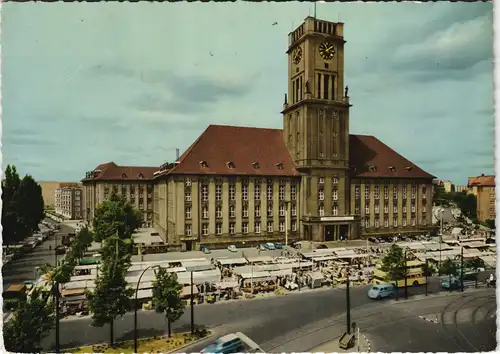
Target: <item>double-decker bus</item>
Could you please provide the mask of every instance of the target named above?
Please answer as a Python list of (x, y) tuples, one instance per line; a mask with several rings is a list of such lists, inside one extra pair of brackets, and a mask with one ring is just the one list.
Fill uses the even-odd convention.
[[(425, 266), (425, 262), (414, 260), (410, 260), (412, 261), (407, 261), (407, 278), (406, 282), (408, 286), (417, 286), (422, 285), (426, 283), (426, 278), (424, 272)], [(398, 287), (405, 287), (405, 280), (404, 278), (396, 280), (390, 279), (389, 275), (381, 269), (381, 264), (378, 264), (373, 272), (373, 278), (372, 282), (375, 284), (385, 284), (390, 283)]]

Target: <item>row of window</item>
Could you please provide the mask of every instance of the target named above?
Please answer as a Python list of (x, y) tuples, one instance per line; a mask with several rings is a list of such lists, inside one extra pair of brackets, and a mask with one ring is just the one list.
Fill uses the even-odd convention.
[[(379, 185), (375, 185), (373, 193), (375, 199), (379, 199), (380, 189)], [(389, 199), (389, 186), (383, 186), (384, 199)], [(365, 184), (365, 199), (370, 199), (370, 186)], [(407, 186), (403, 184), (402, 189), (402, 199), (407, 199)], [(415, 199), (417, 190), (416, 186), (411, 186), (411, 199)], [(355, 186), (355, 199), (360, 199), (360, 186)], [(398, 187), (393, 185), (393, 199), (398, 199)], [(426, 187), (422, 187), (422, 198), (425, 199), (426, 197)]]
[[(207, 184), (203, 184), (201, 187), (201, 199), (204, 201), (208, 201), (209, 197), (209, 188)], [(217, 184), (215, 188), (215, 198), (218, 202), (222, 200), (223, 193), (222, 191), (223, 189), (221, 184)], [(234, 201), (236, 198), (236, 188), (235, 184), (229, 184), (229, 200)], [(273, 200), (274, 194), (274, 190), (272, 180), (270, 185), (268, 181), (267, 190), (267, 200)], [(249, 200), (249, 186), (246, 184), (242, 184), (242, 200)], [(255, 183), (254, 188), (254, 200), (260, 200), (261, 192), (261, 185)], [(278, 191), (279, 196), (279, 200), (285, 200), (285, 185), (280, 183)], [(290, 200), (296, 200), (296, 185), (292, 184), (290, 187)], [(190, 189), (185, 189), (185, 201), (192, 202), (192, 193)]]
[[(362, 227), (366, 228), (370, 228), (372, 225), (369, 217), (367, 217), (362, 220)], [(374, 220), (373, 226), (376, 228), (380, 227), (380, 221), (377, 217)], [(393, 217), (392, 224), (393, 227), (398, 227), (398, 219), (397, 217)], [(407, 223), (406, 215), (403, 215), (402, 223), (402, 227), (404, 227), (408, 226)], [(412, 217), (410, 222), (412, 226), (416, 226), (416, 218)], [(389, 227), (389, 221), (388, 219), (384, 219), (384, 227)], [(422, 218), (422, 225), (426, 226), (427, 222), (426, 218)]]
[[(209, 219), (209, 209), (207, 205), (202, 206), (202, 219)], [(229, 205), (229, 218), (236, 218), (236, 209), (234, 205)], [(185, 219), (191, 219), (192, 215), (192, 208), (189, 206), (185, 206)], [(222, 206), (216, 206), (215, 210), (215, 214), (216, 218), (222, 218), (223, 216)], [(286, 208), (284, 204), (281, 204), (278, 209), (280, 218), (286, 216)], [(273, 217), (274, 213), (273, 205), (268, 203), (267, 208), (267, 217)], [(246, 219), (249, 215), (249, 208), (246, 206), (242, 206), (242, 217)], [(292, 217), (296, 217), (297, 213), (296, 205), (292, 204), (290, 209), (290, 213)], [(261, 208), (254, 208), (254, 217), (261, 217)]]
[[(374, 207), (374, 211), (375, 215), (380, 213), (380, 208), (378, 204), (377, 203)], [(389, 213), (389, 206), (384, 204), (383, 211), (385, 214)], [(368, 204), (365, 207), (365, 214), (370, 214), (371, 210), (371, 209)], [(416, 212), (416, 206), (415, 204), (411, 204), (411, 212), (414, 213)], [(356, 204), (355, 209), (355, 214), (359, 214), (360, 206)], [(397, 205), (393, 205), (393, 213), (398, 213), (398, 209)], [(402, 210), (403, 214), (407, 212), (407, 206), (403, 205)], [(422, 211), (424, 214), (426, 211), (424, 208)]]
[[(318, 200), (323, 201), (325, 200), (325, 194), (323, 189), (319, 189), (318, 192)], [(335, 187), (332, 191), (332, 200), (337, 201), (338, 199), (338, 191)]]
[[(209, 235), (209, 223), (202, 223), (201, 228), (201, 233), (204, 237)], [(254, 224), (254, 233), (260, 234), (262, 231), (261, 222), (257, 220)], [(236, 235), (236, 223), (230, 221), (229, 226), (229, 235)], [(241, 230), (244, 235), (249, 233), (249, 222), (243, 222), (241, 226)], [(193, 229), (191, 224), (185, 224), (185, 236), (192, 236)], [(223, 228), (222, 223), (216, 223), (215, 232), (216, 235), (222, 235), (223, 231), (222, 230)], [(274, 230), (274, 223), (271, 221), (267, 221), (267, 233), (273, 234)], [(279, 232), (284, 233), (285, 231), (285, 222), (281, 221), (279, 223)], [(294, 220), (291, 223), (291, 231), (294, 232), (297, 230), (297, 224)]]

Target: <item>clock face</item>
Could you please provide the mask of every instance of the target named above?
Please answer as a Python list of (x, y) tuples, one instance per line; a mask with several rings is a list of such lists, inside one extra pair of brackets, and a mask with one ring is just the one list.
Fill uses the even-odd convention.
[(296, 65), (300, 63), (302, 56), (302, 51), (301, 47), (298, 47), (293, 51), (292, 56), (293, 61)]
[(330, 60), (334, 57), (335, 53), (335, 51), (334, 46), (330, 43), (326, 41), (324, 42), (322, 42), (319, 47), (319, 52), (322, 58), (326, 60)]

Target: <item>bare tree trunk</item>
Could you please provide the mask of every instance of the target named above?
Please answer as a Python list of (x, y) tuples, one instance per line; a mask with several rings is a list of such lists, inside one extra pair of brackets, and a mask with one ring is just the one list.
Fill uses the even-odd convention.
[(112, 319), (110, 323), (110, 346), (113, 346), (114, 344), (114, 320)]
[(171, 335), (171, 323), (170, 319), (167, 319), (168, 336), (170, 339)]

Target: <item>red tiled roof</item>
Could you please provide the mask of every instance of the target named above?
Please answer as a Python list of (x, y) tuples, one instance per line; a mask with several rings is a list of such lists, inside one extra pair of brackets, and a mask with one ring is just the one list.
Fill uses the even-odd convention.
[(473, 186), (471, 185), (480, 186), (495, 186), (495, 176), (493, 175), (480, 175), (482, 176), (470, 177), (468, 179), (468, 186)]
[(160, 168), (158, 167), (134, 166), (120, 166), (113, 162), (108, 163), (100, 164), (93, 170), (94, 176), (84, 178), (84, 181), (91, 180), (107, 181), (126, 180), (152, 180), (154, 172)]
[(431, 179), (436, 178), (423, 170), (389, 147), (373, 136), (361, 135), (350, 135), (349, 144), (350, 142), (349, 151), (350, 165), (353, 173), (353, 177), (378, 177), (401, 178), (427, 178)]
[[(246, 127), (210, 125), (179, 159), (177, 165), (169, 172), (173, 174), (250, 175), (275, 176), (294, 176), (298, 175), (293, 162), (284, 142), (282, 130)], [(229, 168), (232, 163), (234, 168)], [(203, 168), (203, 162), (207, 164)]]
[[(282, 130), (231, 126), (210, 125), (179, 159), (176, 167), (157, 175), (170, 174), (185, 174), (260, 175), (295, 176), (299, 175), (284, 142)], [(432, 178), (434, 177), (421, 169), (372, 136), (356, 135), (350, 135), (350, 160), (353, 176), (358, 177)], [(252, 167), (255, 162), (259, 164), (260, 169)], [(234, 163), (234, 168), (227, 167), (229, 162)], [(282, 163), (282, 170), (277, 167), (277, 163)], [(202, 167), (203, 163), (206, 163), (206, 167)]]

